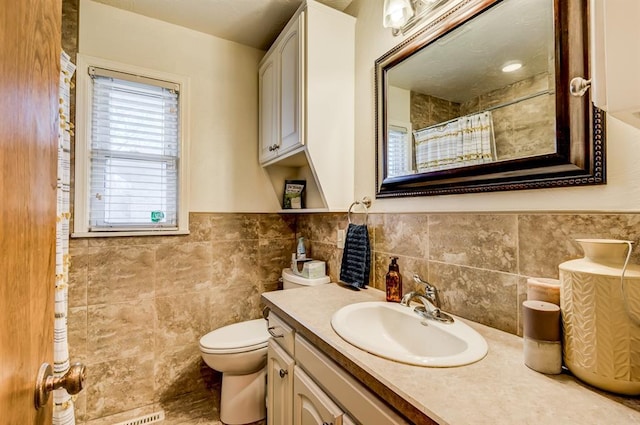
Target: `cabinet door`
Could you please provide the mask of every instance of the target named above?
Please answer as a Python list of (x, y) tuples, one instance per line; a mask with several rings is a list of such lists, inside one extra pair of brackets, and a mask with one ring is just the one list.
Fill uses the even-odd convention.
[(313, 381), (304, 371), (295, 365), (294, 380), (294, 408), (293, 421), (294, 425), (342, 425), (342, 418), (344, 413)]
[(260, 150), (259, 155), (260, 163), (264, 163), (276, 156), (279, 144), (278, 139), (278, 99), (276, 59), (272, 56), (263, 63), (259, 70), (259, 94), (260, 100), (259, 127)]
[(267, 425), (292, 425), (293, 409), (293, 388), (294, 360), (271, 338), (268, 348), (267, 391)]
[(303, 28), (305, 15), (303, 11), (296, 21), (284, 35), (278, 49), (280, 61), (280, 137), (279, 155), (285, 153), (302, 144), (302, 112), (303, 104), (302, 99), (303, 69), (304, 47)]

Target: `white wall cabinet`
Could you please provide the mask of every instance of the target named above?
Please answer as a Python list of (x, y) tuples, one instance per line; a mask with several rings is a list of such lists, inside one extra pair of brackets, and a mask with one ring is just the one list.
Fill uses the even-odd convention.
[(259, 128), (260, 150), (260, 161), (265, 162), (274, 158), (277, 154), (278, 128), (277, 124), (278, 118), (278, 99), (277, 74), (275, 57), (270, 57), (259, 66), (260, 113), (260, 124)]
[(312, 0), (306, 0), (299, 8), (266, 54), (259, 66), (260, 123), (259, 160), (270, 178), (276, 195), (281, 203), (285, 179), (302, 179), (307, 181), (305, 205), (307, 209), (345, 211), (354, 199), (354, 133), (355, 113), (354, 109), (355, 71), (355, 18)]
[(638, 42), (640, 35), (640, 26), (637, 22), (640, 18), (640, 3), (636, 0), (591, 0), (591, 6), (592, 76), (593, 92), (592, 97), (595, 105), (605, 110), (615, 117), (635, 127), (640, 129), (640, 80), (637, 75), (640, 70), (640, 48)]
[(287, 154), (296, 148), (301, 147), (303, 143), (301, 128), (302, 100), (301, 82), (302, 78), (301, 72), (302, 66), (301, 60), (304, 56), (302, 49), (304, 45), (300, 39), (304, 23), (304, 12), (301, 12), (285, 29), (271, 54), (267, 54), (261, 63), (259, 70), (260, 109), (260, 164), (268, 163), (279, 156)]

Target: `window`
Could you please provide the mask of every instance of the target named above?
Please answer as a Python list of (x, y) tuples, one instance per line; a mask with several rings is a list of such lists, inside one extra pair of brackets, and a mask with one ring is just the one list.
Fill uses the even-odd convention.
[[(183, 179), (185, 167), (182, 118), (183, 112), (182, 83), (137, 73), (121, 71), (117, 66), (99, 66), (87, 63), (83, 72), (86, 81), (78, 87), (78, 112), (79, 138), (76, 159), (76, 208), (74, 236), (100, 235), (151, 234), (186, 233), (187, 229), (185, 208), (181, 208), (180, 202), (185, 199)], [(80, 102), (81, 85), (83, 98), (87, 102)], [(80, 131), (81, 121), (84, 128)]]
[(388, 125), (387, 172), (387, 176), (390, 177), (407, 175), (413, 173), (412, 161), (411, 133), (410, 126)]

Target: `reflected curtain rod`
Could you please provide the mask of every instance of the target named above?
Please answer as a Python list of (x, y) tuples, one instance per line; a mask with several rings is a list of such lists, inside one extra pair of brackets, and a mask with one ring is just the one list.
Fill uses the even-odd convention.
[(458, 117), (439, 123), (413, 131), (414, 134), (418, 133), (422, 131), (430, 129), (453, 122), (461, 118), (463, 118), (489, 111), (495, 110), (537, 97), (544, 95), (550, 94), (554, 94), (556, 90), (545, 90), (525, 96), (500, 104), (489, 107), (481, 111), (476, 112), (468, 114)]

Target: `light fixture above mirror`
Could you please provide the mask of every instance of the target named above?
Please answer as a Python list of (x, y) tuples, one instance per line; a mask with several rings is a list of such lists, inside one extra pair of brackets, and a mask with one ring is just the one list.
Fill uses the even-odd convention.
[(383, 26), (387, 28), (392, 28), (392, 32), (394, 36), (406, 33), (420, 23), (424, 21), (434, 13), (437, 9), (441, 9), (446, 4), (455, 4), (460, 0), (385, 0), (383, 11)]

